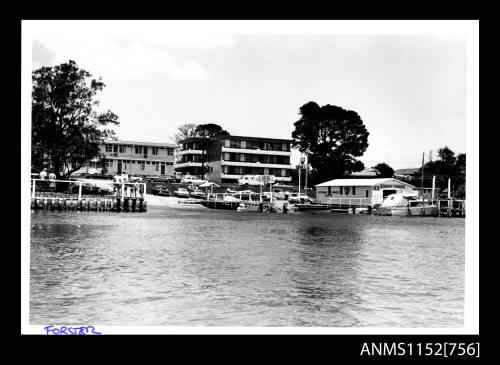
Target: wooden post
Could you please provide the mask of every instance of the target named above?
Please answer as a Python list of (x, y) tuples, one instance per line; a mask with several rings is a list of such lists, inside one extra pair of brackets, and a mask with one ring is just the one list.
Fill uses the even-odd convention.
[(422, 156), (421, 177), (421, 194), (423, 200), (423, 196), (424, 180), (424, 152)]
[(36, 183), (36, 179), (32, 179), (33, 184), (32, 191), (32, 198), (35, 198), (35, 191)]
[(82, 183), (80, 180), (79, 185), (78, 200), (80, 201), (82, 197)]
[(435, 183), (435, 175), (433, 175), (432, 186), (432, 192), (431, 199), (432, 203), (434, 201), (434, 197)]
[(299, 163), (298, 168), (299, 177), (298, 181), (299, 185), (298, 186), (299, 199), (299, 203), (300, 203), (300, 199), (301, 183), (301, 166)]
[(308, 178), (308, 167), (309, 167), (307, 163), (306, 162), (305, 172), (306, 170), (305, 177), (305, 185), (304, 189), (306, 194), (307, 194), (307, 190)]

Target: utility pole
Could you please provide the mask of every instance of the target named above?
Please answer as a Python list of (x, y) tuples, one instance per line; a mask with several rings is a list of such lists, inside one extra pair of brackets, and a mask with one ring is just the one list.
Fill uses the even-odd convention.
[(305, 161), (305, 185), (304, 189), (306, 194), (307, 194), (308, 178), (308, 169), (309, 167), (307, 155), (306, 154)]
[(425, 153), (423, 152), (422, 156), (421, 179), (421, 194), (423, 200), (424, 184), (424, 159)]
[(432, 195), (431, 199), (433, 202), (434, 198), (435, 182), (435, 175), (433, 175), (432, 186)]
[(301, 166), (300, 164), (296, 167), (298, 167), (298, 172), (299, 176), (298, 181), (298, 186), (299, 200), (299, 204), (300, 202), (300, 193), (301, 187), (300, 189), (301, 185)]

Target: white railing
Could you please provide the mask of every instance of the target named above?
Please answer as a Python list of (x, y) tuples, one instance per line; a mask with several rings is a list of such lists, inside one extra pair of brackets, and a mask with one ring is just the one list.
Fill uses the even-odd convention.
[(35, 199), (37, 191), (36, 186), (38, 182), (43, 182), (49, 189), (48, 193), (55, 193), (56, 187), (56, 183), (62, 183), (70, 185), (78, 185), (78, 200), (82, 200), (82, 191), (84, 186), (93, 188), (106, 190), (110, 192), (110, 195), (125, 197), (137, 197), (138, 189), (140, 197), (144, 195), (146, 191), (146, 183), (139, 183), (125, 182), (117, 183), (111, 180), (100, 181), (97, 179), (86, 179), (89, 181), (44, 179), (31, 179), (32, 182), (31, 187), (31, 197)]
[(357, 206), (370, 205), (371, 203), (371, 198), (330, 198), (329, 200), (329, 204), (345, 205), (350, 206)]

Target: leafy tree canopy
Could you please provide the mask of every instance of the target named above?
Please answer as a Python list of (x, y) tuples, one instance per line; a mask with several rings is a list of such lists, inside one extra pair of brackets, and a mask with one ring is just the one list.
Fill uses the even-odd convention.
[(65, 179), (92, 159), (99, 156), (99, 145), (104, 139), (115, 137), (114, 131), (106, 128), (110, 125), (119, 125), (118, 116), (111, 111), (99, 112), (96, 109), (99, 104), (95, 97), (105, 86), (101, 79), (93, 79), (89, 72), (78, 67), (74, 60), (52, 67), (43, 67), (33, 71), (32, 76), (32, 168), (38, 170), (46, 166), (51, 166), (58, 178)]
[(201, 124), (196, 127), (195, 132), (196, 136), (202, 138), (209, 138), (221, 135), (228, 135), (230, 134), (219, 125), (217, 124), (209, 123), (207, 124)]
[(192, 137), (196, 137), (196, 130), (198, 126), (198, 124), (192, 123), (185, 123), (177, 128), (177, 130), (173, 137), (170, 138), (177, 144), (182, 140)]
[(387, 164), (385, 163), (378, 163), (374, 168), (377, 172), (377, 176), (383, 178), (389, 178), (394, 176), (394, 169)]
[(300, 107), (299, 114), (301, 118), (294, 123), (295, 129), (292, 133), (293, 140), (292, 145), (308, 155), (308, 160), (311, 165), (314, 182), (321, 182), (344, 176), (353, 172), (364, 170), (364, 164), (355, 158), (362, 156), (368, 146), (368, 137), (369, 133), (365, 127), (360, 117), (355, 111), (347, 110), (337, 106), (328, 105), (320, 106), (314, 102), (309, 102)]
[[(448, 186), (448, 179), (451, 178), (451, 186), (453, 194), (456, 198), (465, 198), (466, 164), (466, 153), (461, 153), (457, 155), (448, 147), (446, 146), (438, 150), (438, 160), (432, 161), (428, 161), (424, 166), (424, 187), (430, 187), (432, 183), (432, 176), (435, 176), (436, 180), (436, 187), (440, 188), (443, 192)], [(420, 168), (409, 182), (414, 185), (419, 186), (420, 184), (420, 177), (422, 173), (422, 169)]]

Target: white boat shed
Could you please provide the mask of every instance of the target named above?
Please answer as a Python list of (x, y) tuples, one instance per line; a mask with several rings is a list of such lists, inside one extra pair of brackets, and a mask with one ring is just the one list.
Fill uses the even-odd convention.
[(351, 206), (366, 206), (370, 205), (381, 204), (386, 197), (391, 194), (400, 193), (410, 194), (417, 193), (414, 186), (405, 182), (392, 178), (368, 178), (364, 179), (336, 179), (316, 185), (316, 202), (323, 204), (343, 204)]

